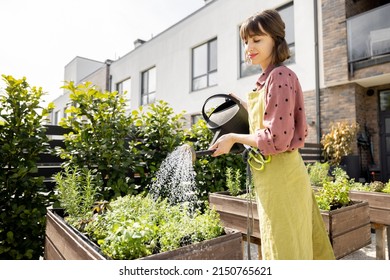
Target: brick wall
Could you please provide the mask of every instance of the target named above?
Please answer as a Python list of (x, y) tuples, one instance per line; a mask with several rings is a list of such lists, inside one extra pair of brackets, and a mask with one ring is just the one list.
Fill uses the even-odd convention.
[(324, 78), (325, 86), (348, 81), (348, 65), (347, 42), (347, 37), (345, 1), (341, 0), (322, 0), (322, 16), (323, 20), (322, 24), (323, 32), (323, 46), (324, 68)]

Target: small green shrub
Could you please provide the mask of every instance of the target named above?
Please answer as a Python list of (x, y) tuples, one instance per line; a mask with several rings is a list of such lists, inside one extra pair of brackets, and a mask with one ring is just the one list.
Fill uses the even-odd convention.
[(150, 185), (154, 177), (160, 166), (169, 153), (170, 153), (177, 147), (184, 144), (184, 130), (183, 113), (176, 114), (166, 101), (158, 100), (156, 102), (144, 107), (142, 105), (138, 110), (134, 110), (131, 115), (132, 121), (135, 125), (133, 132), (133, 140), (129, 143), (133, 158), (135, 171), (140, 175), (140, 186), (145, 187)]
[(96, 169), (103, 183), (99, 191), (106, 201), (114, 197), (128, 194), (137, 193), (136, 187), (133, 180), (134, 159), (134, 155), (138, 151), (129, 149), (128, 144), (129, 140), (132, 136), (133, 127), (133, 120), (126, 115), (125, 106), (125, 99), (117, 92), (102, 92), (98, 90), (88, 82), (75, 86), (73, 82), (69, 82), (63, 87), (70, 92), (70, 98), (73, 105), (66, 110), (67, 116), (60, 121), (60, 126), (73, 130), (70, 133), (65, 135), (65, 149), (60, 149), (58, 152), (65, 161), (64, 166), (77, 166), (81, 168), (86, 167), (91, 170)]

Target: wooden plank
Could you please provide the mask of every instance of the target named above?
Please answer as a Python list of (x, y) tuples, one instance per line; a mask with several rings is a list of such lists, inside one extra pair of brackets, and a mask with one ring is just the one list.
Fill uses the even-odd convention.
[(370, 219), (372, 223), (382, 224), (386, 225), (390, 225), (390, 194), (383, 193), (377, 192), (352, 191), (350, 192), (349, 197), (354, 200), (358, 200), (367, 201), (369, 205), (370, 209)]
[(47, 260), (64, 260), (64, 258), (54, 245), (49, 238), (45, 237), (45, 242), (44, 259)]
[(332, 225), (331, 224), (332, 229), (331, 233), (333, 238), (335, 238), (340, 235), (344, 234), (349, 231), (353, 231), (353, 230), (362, 226), (370, 225), (369, 207), (367, 202), (361, 202), (363, 203), (358, 203), (349, 207), (348, 206), (348, 211), (343, 211), (347, 209), (347, 208), (341, 208), (330, 212)]
[[(247, 217), (247, 199), (239, 198), (228, 195), (228, 192), (218, 192), (216, 193), (209, 193), (209, 202), (211, 207), (215, 207), (217, 211), (229, 213), (242, 216)], [(253, 218), (258, 219), (257, 205), (255, 201), (252, 201), (253, 211)]]
[(352, 231), (346, 233), (337, 237), (333, 238), (332, 246), (335, 254), (336, 259), (339, 259), (349, 254), (370, 244), (371, 244), (371, 225), (370, 224), (363, 226)]
[[(240, 215), (236, 215), (233, 213), (218, 212), (222, 223), (225, 228), (229, 228), (240, 232), (246, 235), (247, 233), (247, 219), (246, 215), (244, 216)], [(251, 236), (256, 238), (260, 238), (260, 231), (259, 220), (254, 218), (254, 222)]]
[(386, 258), (386, 230), (385, 226), (381, 224), (375, 224), (374, 222), (373, 226), (375, 230), (376, 238), (376, 259), (381, 260), (385, 260)]
[(242, 234), (239, 232), (235, 232), (216, 238), (180, 248), (172, 251), (166, 252), (161, 253), (141, 258), (141, 260), (243, 260), (242, 243)]
[(72, 130), (68, 129), (67, 129), (57, 125), (45, 125), (46, 131), (46, 135), (61, 135), (69, 133)]

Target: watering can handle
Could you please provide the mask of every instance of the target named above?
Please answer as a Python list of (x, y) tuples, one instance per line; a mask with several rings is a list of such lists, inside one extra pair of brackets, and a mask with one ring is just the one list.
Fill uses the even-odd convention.
[(202, 114), (205, 121), (207, 122), (209, 121), (209, 117), (205, 112), (205, 107), (208, 101), (214, 98), (220, 98), (222, 97), (230, 99), (236, 103), (237, 104), (241, 104), (241, 102), (239, 100), (232, 96), (228, 94), (216, 94), (206, 99), (202, 108)]

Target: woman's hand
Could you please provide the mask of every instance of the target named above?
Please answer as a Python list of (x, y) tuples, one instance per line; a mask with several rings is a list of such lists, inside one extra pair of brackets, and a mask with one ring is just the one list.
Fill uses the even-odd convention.
[(232, 134), (226, 134), (222, 136), (209, 148), (210, 150), (215, 149), (215, 152), (211, 155), (214, 157), (224, 154), (228, 154), (235, 143), (234, 135)]

